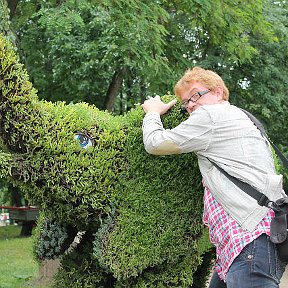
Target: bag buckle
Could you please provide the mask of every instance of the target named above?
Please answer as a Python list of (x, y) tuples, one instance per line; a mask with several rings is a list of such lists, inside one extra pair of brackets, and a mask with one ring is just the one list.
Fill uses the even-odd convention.
[(272, 201), (269, 200), (266, 204), (265, 206), (271, 209), (275, 212), (280, 212), (281, 210), (281, 208), (279, 206), (276, 202)]

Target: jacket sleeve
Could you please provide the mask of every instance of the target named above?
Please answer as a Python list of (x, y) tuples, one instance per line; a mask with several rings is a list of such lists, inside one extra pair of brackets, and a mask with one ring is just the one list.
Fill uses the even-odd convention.
[(143, 129), (143, 140), (146, 151), (151, 154), (156, 155), (167, 155), (201, 151), (206, 150), (209, 145), (213, 132), (213, 124), (210, 116), (208, 112), (200, 107), (200, 108), (193, 112), (188, 119), (173, 129), (164, 129), (160, 116), (158, 113), (151, 112), (146, 114), (143, 120), (142, 131)]

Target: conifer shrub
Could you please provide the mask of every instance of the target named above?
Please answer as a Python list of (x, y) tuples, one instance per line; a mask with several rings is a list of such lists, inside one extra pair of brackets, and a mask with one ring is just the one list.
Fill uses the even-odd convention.
[(59, 257), (69, 248), (71, 243), (77, 235), (77, 231), (74, 227), (66, 225), (63, 221), (63, 223), (56, 222), (52, 219), (47, 219), (44, 214), (40, 214), (39, 218), (37, 220), (37, 225), (35, 229), (34, 245), (33, 246), (35, 259), (40, 260), (51, 259), (55, 259)]
[[(34, 250), (39, 259), (61, 257), (61, 267), (55, 279), (55, 287), (195, 287), (195, 281), (205, 253), (211, 249), (206, 231), (202, 223), (202, 185), (196, 157), (192, 153), (183, 155), (155, 156), (147, 154), (143, 147), (141, 126), (144, 114), (141, 107), (137, 107), (123, 116), (114, 116), (87, 103), (69, 104), (62, 102), (53, 103), (39, 100), (25, 70), (18, 60), (11, 46), (5, 38), (0, 35), (0, 85), (1, 89), (0, 102), (0, 120), (1, 154), (0, 174), (22, 190), (30, 203), (39, 207), (44, 218), (40, 220)], [(171, 128), (185, 119), (179, 104), (162, 118), (165, 128)], [(86, 231), (79, 245), (69, 253), (64, 252), (78, 231)], [(201, 269), (201, 275), (207, 275), (207, 266)], [(163, 101), (169, 101), (173, 96), (163, 96)]]

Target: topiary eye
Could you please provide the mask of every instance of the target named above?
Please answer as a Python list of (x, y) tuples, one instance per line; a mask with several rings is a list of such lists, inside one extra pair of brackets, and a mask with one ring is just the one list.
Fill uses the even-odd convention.
[(87, 149), (89, 147), (94, 146), (94, 142), (95, 142), (93, 138), (87, 134), (85, 133), (79, 132), (77, 133), (76, 133), (74, 137), (79, 143), (81, 148)]

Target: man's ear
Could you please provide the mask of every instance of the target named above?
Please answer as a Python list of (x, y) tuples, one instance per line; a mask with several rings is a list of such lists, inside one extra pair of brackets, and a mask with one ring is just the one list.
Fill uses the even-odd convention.
[(223, 88), (219, 86), (217, 86), (215, 92), (216, 95), (218, 100), (221, 101), (223, 100), (224, 93), (223, 92)]

